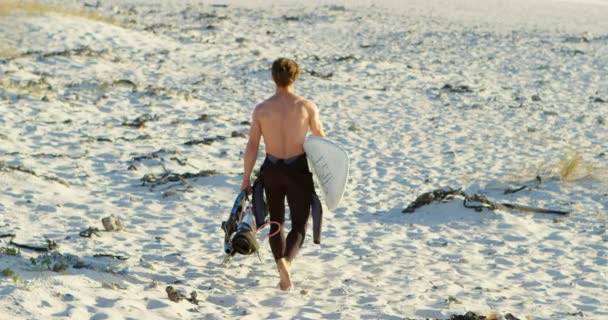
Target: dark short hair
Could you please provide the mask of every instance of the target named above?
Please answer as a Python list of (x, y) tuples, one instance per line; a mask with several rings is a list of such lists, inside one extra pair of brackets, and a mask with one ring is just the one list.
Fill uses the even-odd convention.
[(300, 69), (297, 63), (293, 60), (286, 58), (280, 58), (275, 60), (272, 66), (272, 76), (274, 81), (277, 86), (282, 87), (286, 87), (294, 83), (300, 74)]

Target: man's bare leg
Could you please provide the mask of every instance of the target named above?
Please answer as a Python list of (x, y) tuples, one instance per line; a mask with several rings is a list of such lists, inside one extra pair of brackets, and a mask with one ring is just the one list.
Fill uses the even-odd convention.
[(277, 262), (278, 272), (279, 270), (280, 279), (279, 286), (281, 290), (285, 291), (289, 290), (292, 286), (292, 284), (289, 271), (290, 265), (288, 261), (284, 258), (280, 258)]

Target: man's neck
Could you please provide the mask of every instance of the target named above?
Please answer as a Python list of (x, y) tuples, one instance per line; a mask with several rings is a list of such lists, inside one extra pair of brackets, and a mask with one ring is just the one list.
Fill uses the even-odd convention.
[(276, 87), (276, 91), (275, 94), (278, 95), (289, 95), (294, 94), (295, 90), (293, 85), (289, 85), (291, 86), (283, 87)]

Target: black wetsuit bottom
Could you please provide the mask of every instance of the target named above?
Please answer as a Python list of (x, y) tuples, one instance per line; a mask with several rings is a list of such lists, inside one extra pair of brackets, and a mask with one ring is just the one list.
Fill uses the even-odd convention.
[[(305, 239), (306, 227), (309, 216), (314, 188), (312, 175), (309, 169), (305, 154), (287, 159), (279, 159), (270, 155), (267, 156), (261, 168), (267, 202), (270, 214), (270, 220), (281, 224), (280, 232), (269, 239), (270, 244), (275, 260), (285, 257), (290, 263), (296, 256)], [(286, 238), (284, 232), (285, 210), (285, 197), (290, 210), (291, 229)], [(272, 223), (270, 233), (275, 233), (279, 227)]]

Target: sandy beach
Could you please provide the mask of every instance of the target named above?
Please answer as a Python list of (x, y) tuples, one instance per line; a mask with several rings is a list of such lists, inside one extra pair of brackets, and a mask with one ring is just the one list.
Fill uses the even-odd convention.
[[(0, 319), (449, 319), (469, 312), (501, 319), (608, 319), (608, 1), (515, 0), (506, 2), (473, 0), (445, 1), (321, 1), (302, 4), (295, 1), (84, 1), (47, 1), (35, 6), (13, 1), (0, 1), (0, 288)], [(352, 165), (344, 198), (336, 212), (325, 212), (321, 245), (313, 244), (311, 227), (292, 272), (295, 289), (285, 293), (277, 289), (278, 277), (267, 240), (261, 240), (261, 256), (236, 256), (228, 266), (224, 265), (222, 221), (226, 219), (241, 185), (243, 155), (253, 107), (275, 92), (269, 70), (273, 60), (282, 56), (294, 58), (304, 70), (295, 91), (317, 103), (328, 137), (348, 151)], [(405, 208), (427, 191), (451, 189), (505, 203), (571, 212), (567, 215), (533, 213), (501, 207), (465, 208), (461, 195), (404, 212)], [(101, 219), (115, 214), (124, 224), (124, 230), (80, 233), (90, 227), (103, 230)], [(170, 300), (166, 291), (169, 285), (188, 297), (196, 290), (196, 302)], [(54, 250), (47, 252), (18, 247), (14, 243)], [(261, 148), (256, 168), (261, 164), (265, 150)]]

